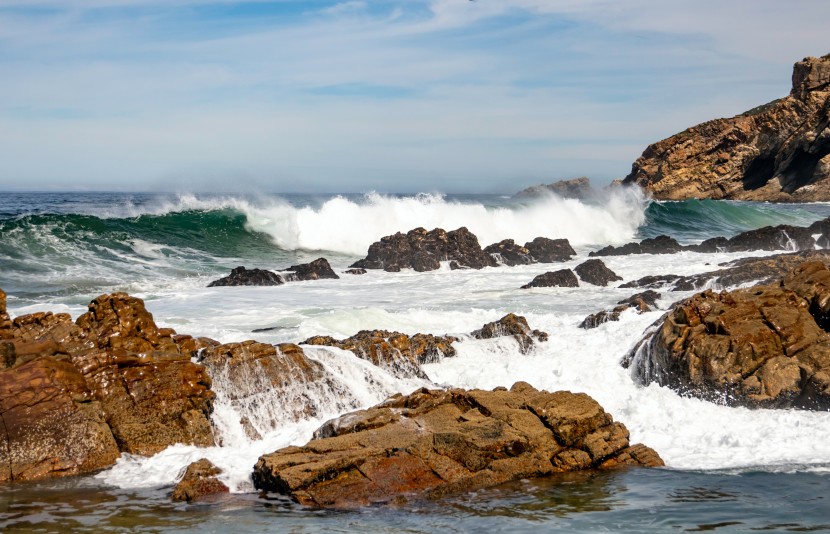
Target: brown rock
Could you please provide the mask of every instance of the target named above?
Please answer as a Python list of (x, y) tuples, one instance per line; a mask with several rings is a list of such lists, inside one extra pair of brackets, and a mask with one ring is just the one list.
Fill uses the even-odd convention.
[(182, 479), (176, 485), (170, 498), (174, 501), (185, 501), (189, 503), (200, 500), (206, 497), (220, 494), (229, 493), (229, 488), (216, 477), (223, 472), (207, 459), (201, 459), (188, 465)]
[(547, 333), (537, 330), (531, 330), (526, 319), (527, 318), (510, 313), (497, 321), (486, 323), (481, 329), (471, 332), (472, 336), (477, 339), (490, 339), (505, 336), (512, 336), (519, 344), (521, 353), (526, 353), (530, 351), (536, 341), (542, 342), (547, 341), (548, 337)]
[(649, 146), (633, 165), (631, 173), (623, 180), (623, 184), (636, 184), (648, 190), (658, 200), (676, 200), (703, 198), (800, 202), (830, 200), (830, 157), (830, 135), (826, 126), (830, 120), (830, 91), (827, 80), (830, 69), (830, 55), (819, 58), (806, 58), (794, 66), (793, 87), (790, 95), (732, 118), (709, 121)]
[(573, 269), (581, 280), (599, 286), (606, 286), (611, 282), (623, 279), (617, 275), (600, 260), (596, 259), (592, 259), (584, 262)]
[(305, 447), (289, 447), (261, 457), (254, 468), (253, 481), (258, 489), (286, 494), (303, 504), (330, 507), (351, 507), (423, 497), (434, 498), (451, 493), (474, 490), (522, 478), (539, 477), (572, 470), (606, 468), (622, 465), (663, 465), (656, 453), (641, 445), (629, 446), (628, 432), (587, 395), (565, 392), (549, 393), (536, 390), (527, 384), (517, 383), (511, 391), (453, 390), (419, 390), (408, 396), (396, 396), (373, 408), (349, 414), (325, 424)]
[(547, 272), (537, 276), (529, 283), (520, 288), (525, 289), (536, 287), (579, 287), (577, 276), (569, 269), (563, 269), (552, 272)]
[(7, 312), (7, 297), (5, 292), (0, 288), (0, 340), (6, 339), (11, 337), (10, 331), (12, 324), (10, 318)]

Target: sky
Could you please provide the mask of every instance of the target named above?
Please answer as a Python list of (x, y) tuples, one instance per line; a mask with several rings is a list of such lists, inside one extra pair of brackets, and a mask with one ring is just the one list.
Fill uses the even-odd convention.
[(600, 185), (625, 176), (647, 145), (705, 120), (737, 114), (789, 93), (792, 64), (804, 57), (830, 53), (828, 0), (383, 0), (379, 1), (71, 0), (0, 0), (0, 190), (56, 190), (348, 192), (512, 193), (526, 186), (585, 175)]

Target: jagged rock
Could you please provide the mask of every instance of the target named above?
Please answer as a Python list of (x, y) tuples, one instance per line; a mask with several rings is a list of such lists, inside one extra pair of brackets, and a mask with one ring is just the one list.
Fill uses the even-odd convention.
[(471, 332), (471, 336), (477, 339), (490, 339), (505, 336), (511, 336), (518, 342), (521, 353), (528, 353), (534, 345), (535, 341), (543, 342), (548, 340), (548, 334), (539, 330), (530, 329), (526, 318), (511, 313), (506, 315), (497, 321), (486, 323), (481, 329)]
[(664, 465), (656, 453), (642, 445), (629, 446), (627, 429), (605, 412), (599, 404), (585, 394), (538, 391), (526, 383), (516, 383), (511, 390), (419, 390), (408, 396), (398, 395), (373, 408), (345, 415), (324, 425), (315, 434), (315, 438), (303, 447), (288, 447), (261, 457), (254, 468), (253, 481), (257, 489), (287, 494), (302, 504), (329, 507), (348, 507), (426, 497), (433, 498), (452, 493), (475, 490), (522, 478), (541, 477), (555, 473), (586, 469), (605, 469), (623, 465)]
[(694, 198), (803, 202), (830, 200), (830, 92), (826, 80), (830, 64), (830, 55), (819, 58), (806, 58), (794, 66), (793, 87), (790, 95), (729, 119), (717, 119), (698, 125), (648, 147), (632, 167), (632, 172), (623, 180), (623, 184), (636, 184), (650, 191), (654, 198), (665, 200), (680, 200)]
[[(287, 269), (281, 270), (284, 272), (289, 270), (289, 274), (285, 275), (285, 281), (302, 281), (324, 279), (339, 279), (339, 277), (333, 270), (326, 259), (321, 257), (309, 263), (296, 265), (292, 266)], [(278, 284), (265, 284), (268, 285), (280, 285)]]
[(734, 237), (727, 240), (723, 250), (730, 252), (761, 250), (773, 251), (778, 250), (809, 250), (814, 248), (815, 241), (809, 228), (796, 227), (788, 225), (770, 226), (741, 233)]
[(586, 261), (579, 265), (574, 269), (579, 278), (584, 281), (599, 286), (607, 286), (608, 283), (623, 279), (618, 276), (600, 260), (596, 259), (592, 259)]
[(579, 177), (567, 180), (562, 180), (549, 184), (542, 184), (529, 187), (515, 194), (515, 198), (533, 198), (543, 196), (547, 194), (554, 194), (564, 198), (569, 198), (582, 199), (587, 198), (595, 194), (588, 177)]
[(528, 249), (517, 244), (511, 239), (506, 239), (499, 242), (485, 247), (484, 252), (491, 255), (497, 255), (497, 259), (502, 264), (509, 266), (521, 265), (534, 263), (534, 259), (531, 255)]
[(216, 477), (223, 472), (207, 459), (201, 459), (188, 465), (182, 479), (176, 485), (170, 498), (174, 501), (185, 501), (189, 503), (202, 499), (205, 497), (225, 493), (229, 493), (229, 488)]
[(606, 310), (587, 316), (579, 326), (584, 329), (588, 329), (595, 328), (606, 322), (619, 320), (621, 313), (629, 309), (634, 308), (639, 314), (651, 311), (656, 304), (656, 300), (660, 298), (660, 294), (652, 290), (649, 290), (642, 293), (638, 293), (626, 299), (619, 301), (617, 306), (610, 310)]
[(230, 286), (275, 286), (284, 284), (285, 282), (281, 276), (271, 271), (260, 269), (246, 269), (243, 265), (233, 269), (229, 275), (209, 283), (207, 287)]
[(437, 336), (426, 334), (416, 334), (412, 336), (400, 333), (383, 330), (364, 330), (344, 340), (337, 340), (328, 336), (315, 336), (300, 343), (306, 345), (331, 346), (350, 351), (360, 358), (371, 362), (375, 365), (388, 369), (396, 376), (428, 378), (419, 365), (440, 361), (442, 358), (455, 356), (456, 351), (452, 344), (457, 338), (450, 336)]
[(358, 268), (352, 268), (354, 269), (349, 269), (344, 272), (347, 274), (358, 275), (362, 275), (367, 273), (366, 269)]
[(569, 269), (563, 269), (552, 272), (547, 272), (537, 276), (529, 283), (521, 287), (521, 289), (526, 289), (534, 287), (579, 287), (577, 276)]
[(666, 316), (656, 332), (646, 337), (626, 360), (641, 380), (668, 386), (684, 394), (731, 405), (772, 408), (830, 409), (830, 335), (825, 331), (830, 305), (830, 272), (822, 261), (809, 261), (802, 264), (779, 283), (718, 293), (709, 290), (677, 304)]
[(411, 268), (422, 271), (435, 270), (440, 266), (440, 261), (454, 261), (456, 266), (478, 269), (488, 266), (496, 266), (495, 260), (481, 249), (477, 237), (466, 228), (461, 228), (448, 232), (438, 228), (428, 232), (423, 228), (416, 228), (405, 234), (399, 232), (393, 235), (384, 237), (370, 246), (366, 258), (353, 264), (351, 268), (380, 269), (390, 272), (398, 272), (403, 268)]
[(614, 247), (610, 245), (600, 250), (589, 253), (590, 257), (599, 256), (612, 256), (636, 254), (673, 254), (685, 249), (676, 240), (668, 236), (661, 235), (654, 238), (648, 238), (638, 243), (631, 243), (618, 247)]
[(576, 253), (567, 239), (551, 239), (543, 237), (538, 237), (533, 240), (525, 244), (525, 247), (536, 261), (542, 263), (551, 263), (564, 262), (570, 260)]

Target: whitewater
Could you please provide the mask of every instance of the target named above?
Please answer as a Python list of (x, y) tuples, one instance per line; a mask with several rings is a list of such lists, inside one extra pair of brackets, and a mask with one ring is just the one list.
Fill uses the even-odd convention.
[[(0, 287), (8, 293), (11, 316), (46, 310), (81, 315), (92, 298), (104, 292), (125, 291), (143, 299), (158, 324), (190, 335), (211, 337), (224, 343), (253, 339), (268, 343), (297, 342), (317, 334), (344, 338), (368, 328), (460, 336), (456, 356), (423, 366), (430, 380), (403, 378), (336, 348), (306, 347), (306, 354), (323, 365), (333, 381), (303, 394), (318, 415), (311, 420), (298, 416), (299, 392), (278, 394), (253, 381), (245, 404), (230, 398), (222, 375), (212, 376), (217, 396), (212, 419), (220, 445), (208, 449), (177, 445), (148, 458), (124, 455), (113, 468), (85, 479), (84, 484), (129, 493), (160, 507), (158, 492), (173, 485), (189, 462), (206, 457), (223, 469), (222, 480), (243, 497), (254, 491), (249, 476), (258, 456), (291, 444), (304, 444), (323, 422), (349, 411), (369, 407), (396, 393), (408, 393), (419, 387), (492, 388), (525, 381), (540, 389), (586, 392), (631, 431), (631, 442), (647, 443), (663, 457), (672, 481), (704, 475), (703, 487), (724, 477), (765, 476), (773, 486), (793, 476), (816, 477), (825, 485), (830, 466), (830, 413), (732, 408), (681, 396), (655, 384), (641, 386), (619, 362), (672, 303), (694, 293), (661, 290), (660, 309), (639, 315), (631, 311), (591, 331), (577, 327), (586, 315), (609, 308), (638, 290), (582, 284), (577, 288), (518, 289), (538, 274), (582, 264), (591, 250), (667, 233), (685, 244), (773, 224), (805, 225), (830, 215), (830, 204), (779, 205), (702, 201), (655, 203), (633, 189), (603, 191), (587, 201), (549, 196), (530, 200), (498, 196), (449, 196), (433, 193), (407, 196), (365, 195), (299, 196), (233, 195), (21, 194), (0, 198)], [(579, 255), (568, 262), (466, 270), (442, 269), (428, 273), (371, 271), (358, 277), (342, 273), (380, 237), (417, 227), (453, 229), (466, 225), (483, 246), (509, 238), (521, 244), (538, 236), (569, 239)], [(602, 260), (626, 282), (654, 274), (686, 275), (715, 270), (720, 263), (759, 253), (680, 254), (607, 257)], [(275, 287), (205, 287), (235, 266), (277, 269), (322, 256), (327, 258), (341, 279), (291, 283)], [(465, 334), (510, 312), (525, 316), (531, 327), (550, 333), (550, 339), (523, 355), (513, 339), (475, 340)], [(245, 416), (264, 439), (250, 441), (239, 422)], [(649, 484), (648, 475), (626, 475), (628, 485)], [(413, 530), (430, 526), (415, 520)], [(322, 518), (315, 528), (332, 526)]]

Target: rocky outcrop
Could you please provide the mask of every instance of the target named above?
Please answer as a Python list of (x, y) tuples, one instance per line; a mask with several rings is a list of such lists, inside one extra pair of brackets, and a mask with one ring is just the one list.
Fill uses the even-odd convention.
[(830, 325), (830, 272), (822, 261), (809, 261), (802, 264), (779, 283), (718, 293), (709, 290), (677, 304), (666, 316), (656, 331), (644, 340), (626, 362), (634, 367), (635, 374), (645, 383), (654, 381), (688, 395), (726, 404), (755, 407), (830, 410), (830, 337), (826, 330)]
[(717, 119), (693, 127), (648, 147), (633, 165), (631, 173), (623, 180), (623, 184), (636, 184), (648, 190), (656, 199), (677, 200), (696, 198), (805, 202), (830, 200), (830, 88), (827, 83), (827, 74), (830, 69), (830, 55), (819, 58), (809, 57), (795, 64), (791, 95), (728, 119)]
[(584, 329), (590, 329), (595, 328), (609, 321), (619, 321), (620, 314), (632, 308), (639, 314), (651, 311), (656, 305), (656, 301), (662, 296), (653, 290), (649, 290), (642, 293), (638, 293), (626, 299), (619, 301), (617, 306), (610, 310), (604, 310), (586, 317), (579, 326)]
[(668, 236), (663, 235), (653, 238), (649, 238), (645, 239), (640, 242), (633, 242), (617, 247), (609, 245), (604, 248), (597, 251), (590, 252), (589, 256), (593, 257), (598, 256), (612, 256), (638, 254), (672, 254), (680, 251), (686, 249), (674, 239)]
[(234, 286), (275, 286), (284, 284), (285, 282), (281, 276), (271, 271), (260, 269), (246, 269), (243, 265), (233, 269), (229, 275), (209, 283), (207, 287)]
[(339, 277), (333, 270), (326, 259), (321, 257), (309, 263), (296, 265), (292, 266), (287, 269), (282, 270), (283, 272), (288, 271), (288, 274), (284, 275), (286, 281), (303, 281), (323, 279), (339, 279)]
[(229, 493), (229, 488), (216, 477), (223, 472), (207, 459), (201, 459), (190, 464), (186, 469), (182, 479), (177, 483), (172, 493), (171, 498), (174, 502), (179, 501), (184, 501), (191, 503), (212, 496)]
[(529, 249), (517, 244), (511, 239), (505, 239), (500, 242), (488, 246), (484, 248), (484, 252), (496, 258), (497, 262), (504, 265), (509, 266), (523, 265), (535, 263), (535, 260), (531, 254)]
[(480, 269), (484, 267), (497, 265), (495, 260), (483, 251), (476, 236), (464, 227), (448, 232), (438, 228), (428, 231), (423, 228), (417, 228), (405, 234), (399, 232), (393, 235), (384, 237), (370, 246), (366, 258), (354, 263), (351, 268), (382, 269), (389, 272), (398, 272), (406, 267), (421, 272), (435, 270), (440, 267), (440, 261), (453, 261), (458, 268), (467, 268)]
[(539, 263), (549, 263), (564, 262), (570, 260), (576, 253), (567, 239), (551, 239), (543, 237), (538, 237), (533, 240), (525, 244), (532, 257)]
[(579, 287), (578, 280), (574, 272), (569, 269), (563, 269), (552, 272), (547, 272), (537, 276), (529, 283), (520, 288), (525, 289), (536, 287)]
[(622, 280), (622, 278), (617, 275), (600, 260), (596, 259), (591, 259), (577, 266), (574, 270), (581, 280), (597, 286), (606, 286), (612, 282)]
[(386, 502), (402, 502), (409, 498), (435, 498), (448, 494), (479, 489), (523, 478), (542, 477), (557, 473), (588, 469), (607, 469), (625, 465), (654, 466), (663, 465), (657, 453), (642, 445), (629, 446), (627, 429), (605, 412), (599, 404), (585, 394), (539, 391), (525, 383), (516, 383), (511, 390), (419, 390), (408, 396), (396, 396), (373, 408), (349, 414), (327, 423), (316, 432), (313, 440), (303, 447), (288, 447), (261, 457), (254, 468), (253, 481), (257, 489), (285, 494), (305, 505), (346, 508)]
[(387, 368), (394, 376), (428, 378), (420, 366), (424, 364), (436, 362), (445, 357), (455, 356), (456, 350), (451, 344), (459, 338), (448, 336), (436, 336), (428, 334), (417, 334), (410, 336), (401, 333), (382, 330), (364, 330), (351, 337), (341, 340), (337, 340), (329, 336), (316, 336), (301, 342), (305, 345), (331, 346), (350, 351), (360, 358), (367, 360), (380, 367)]
[(583, 199), (594, 195), (595, 192), (590, 183), (589, 177), (579, 177), (567, 180), (562, 180), (548, 184), (542, 184), (529, 187), (515, 194), (515, 198), (532, 198), (541, 197), (545, 195), (554, 194), (563, 198)]
[(477, 339), (491, 339), (506, 336), (511, 336), (518, 342), (521, 353), (527, 353), (532, 349), (536, 341), (543, 342), (548, 340), (548, 334), (539, 330), (531, 329), (528, 324), (526, 318), (511, 313), (494, 322), (487, 323), (477, 330), (471, 332), (471, 336)]

